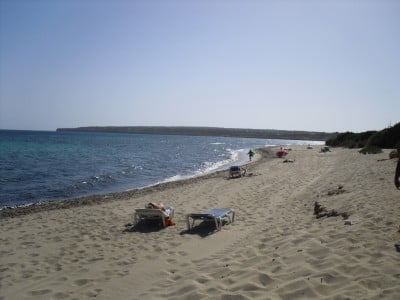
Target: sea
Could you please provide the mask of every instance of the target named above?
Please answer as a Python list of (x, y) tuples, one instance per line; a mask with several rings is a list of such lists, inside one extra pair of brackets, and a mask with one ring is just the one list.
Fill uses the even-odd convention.
[(225, 169), (232, 165), (241, 165), (248, 161), (247, 152), (251, 149), (269, 146), (278, 146), (308, 144), (323, 144), (323, 142), (309, 141), (198, 136), (160, 135), (105, 133), (0, 130), (0, 208), (24, 206), (49, 201), (59, 201), (84, 196), (142, 188), (165, 182), (178, 180), (203, 175), (218, 170)]

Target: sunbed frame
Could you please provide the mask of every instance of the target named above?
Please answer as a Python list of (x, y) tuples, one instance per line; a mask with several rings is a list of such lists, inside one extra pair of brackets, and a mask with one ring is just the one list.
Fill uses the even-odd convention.
[(193, 229), (196, 220), (209, 221), (214, 221), (216, 226), (216, 229), (219, 231), (222, 227), (222, 223), (223, 219), (228, 219), (229, 223), (235, 222), (234, 221), (235, 216), (235, 212), (233, 209), (225, 208), (213, 208), (215, 209), (211, 209), (204, 213), (192, 213), (187, 215), (187, 224), (188, 230), (189, 230)]
[(174, 209), (171, 207), (166, 207), (166, 210), (169, 210), (169, 216), (167, 213), (160, 209), (147, 208), (143, 208), (135, 209), (134, 218), (134, 225), (136, 225), (142, 220), (148, 220), (161, 219), (162, 221), (163, 226), (165, 227), (167, 226), (166, 219), (168, 217), (172, 219), (172, 218), (174, 214)]

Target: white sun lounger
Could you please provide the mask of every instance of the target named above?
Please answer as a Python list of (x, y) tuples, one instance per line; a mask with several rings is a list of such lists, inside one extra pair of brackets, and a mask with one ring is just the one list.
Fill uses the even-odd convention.
[(160, 209), (148, 208), (141, 208), (135, 209), (134, 218), (134, 225), (137, 225), (140, 221), (145, 220), (150, 220), (161, 219), (164, 227), (166, 227), (166, 218), (172, 218), (174, 214), (174, 208), (169, 206), (167, 206), (164, 211)]
[(219, 231), (222, 227), (222, 222), (224, 218), (228, 219), (229, 223), (235, 222), (234, 221), (235, 216), (235, 212), (233, 209), (227, 208), (213, 208), (215, 209), (211, 209), (204, 213), (192, 213), (187, 215), (187, 222), (188, 230), (191, 230), (194, 226), (196, 220), (200, 220), (204, 221), (205, 220), (214, 221), (216, 226), (216, 229)]

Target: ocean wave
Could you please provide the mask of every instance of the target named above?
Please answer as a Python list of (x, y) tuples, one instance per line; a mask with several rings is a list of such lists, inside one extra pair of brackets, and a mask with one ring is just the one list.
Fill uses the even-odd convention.
[[(217, 137), (139, 135), (88, 133), (21, 132), (7, 132), (2, 135), (1, 142), (10, 145), (5, 148), (0, 148), (0, 157), (5, 158), (0, 164), (6, 172), (0, 172), (0, 207), (39, 203), (43, 200), (56, 201), (94, 194), (113, 192), (150, 186), (163, 182), (175, 181), (187, 178), (199, 176), (226, 168), (234, 164), (242, 165), (246, 162), (248, 148), (285, 144), (296, 144), (297, 142), (273, 140)], [(302, 141), (306, 144), (315, 144), (312, 142)]]
[(211, 162), (207, 161), (202, 163), (202, 167), (190, 174), (183, 175), (181, 174), (174, 175), (156, 183), (157, 184), (175, 181), (196, 177), (204, 175), (227, 168), (232, 164), (237, 163), (243, 164), (246, 162), (243, 158), (243, 154), (245, 154), (247, 149), (243, 149), (233, 150), (229, 148), (225, 150), (229, 153), (229, 158), (215, 162)]

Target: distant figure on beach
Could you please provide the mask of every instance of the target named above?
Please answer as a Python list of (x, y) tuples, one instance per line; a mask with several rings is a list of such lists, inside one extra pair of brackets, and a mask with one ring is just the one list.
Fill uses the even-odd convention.
[(398, 154), (399, 156), (397, 165), (396, 169), (395, 174), (394, 182), (397, 189), (400, 189), (400, 149), (398, 149)]
[(254, 156), (255, 153), (250, 149), (248, 153), (249, 157), (250, 162), (251, 161), (253, 156)]
[(288, 152), (281, 147), (279, 148), (281, 149), (276, 152), (277, 157), (281, 158), (286, 156), (288, 153)]

